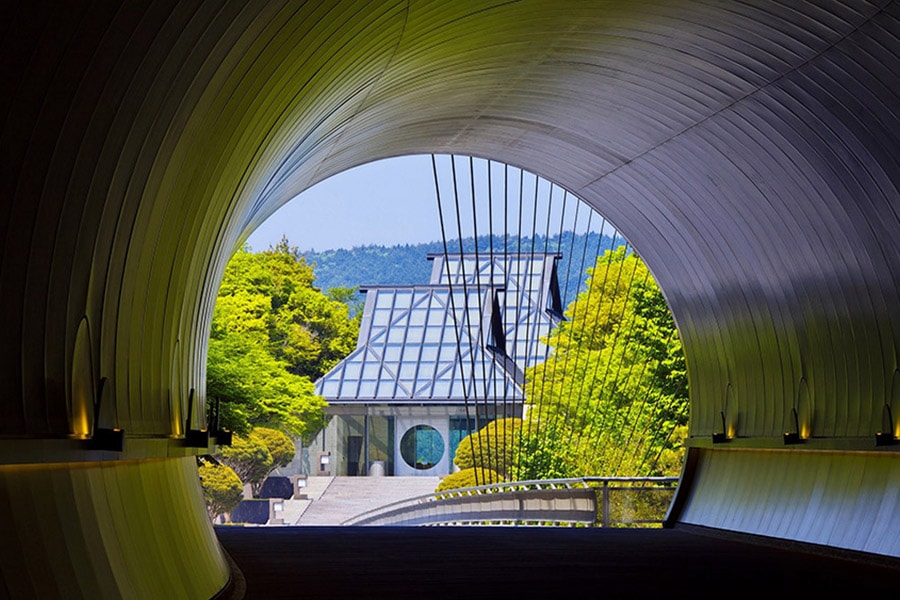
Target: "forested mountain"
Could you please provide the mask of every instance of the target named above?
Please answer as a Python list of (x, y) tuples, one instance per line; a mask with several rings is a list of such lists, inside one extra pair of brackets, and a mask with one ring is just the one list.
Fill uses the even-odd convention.
[[(437, 241), (431, 243), (398, 245), (392, 247), (369, 245), (355, 248), (303, 253), (308, 263), (313, 265), (316, 276), (315, 285), (324, 291), (331, 289), (383, 284), (403, 285), (428, 283), (432, 265), (426, 258), (429, 253), (444, 253), (444, 243)], [(601, 239), (599, 233), (579, 234), (564, 232), (560, 235), (519, 238), (507, 237), (505, 243), (503, 236), (493, 236), (493, 245), (489, 236), (479, 236), (477, 247), (478, 252), (486, 254), (492, 250), (495, 254), (523, 252), (558, 252), (563, 255), (559, 265), (559, 285), (566, 305), (575, 298), (580, 288), (584, 287), (586, 269), (594, 264), (597, 255), (612, 247), (625, 243), (619, 235), (614, 238), (606, 235)], [(475, 239), (465, 238), (462, 245), (464, 252), (476, 251)], [(447, 243), (448, 253), (459, 253), (460, 242), (453, 240)]]

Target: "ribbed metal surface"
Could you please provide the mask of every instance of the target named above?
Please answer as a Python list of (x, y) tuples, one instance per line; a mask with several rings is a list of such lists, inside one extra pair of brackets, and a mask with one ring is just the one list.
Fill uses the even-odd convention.
[(870, 453), (831, 453), (783, 450), (779, 451), (703, 451), (699, 457), (698, 482), (681, 517), (682, 522), (870, 553), (900, 556), (896, 533), (900, 530), (900, 513), (896, 510), (900, 485), (900, 457)]
[(6, 326), (0, 344), (0, 435), (53, 436), (88, 432), (91, 397), (101, 377), (108, 378), (100, 423), (149, 436), (180, 435), (190, 388), (203, 398), (206, 338), (218, 281), (232, 248), (281, 203), (328, 175), (371, 160), (415, 151), (471, 154), (508, 162), (547, 177), (583, 198), (612, 220), (643, 256), (666, 293), (685, 343), (692, 395), (691, 435), (703, 440), (716, 429), (729, 396), (728, 420), (739, 436), (777, 441), (797, 409), (803, 433), (826, 440), (869, 438), (880, 428), (885, 402), (900, 417), (896, 379), (900, 333), (900, 6), (891, 0), (706, 2), (697, 0), (578, 2), (293, 2), (287, 1), (159, 2), (5, 3), (0, 9), (3, 91), (0, 95), (0, 309)]
[(9, 324), (2, 348), (4, 434), (60, 434), (85, 429), (77, 388), (91, 389), (102, 376), (110, 380), (107, 419), (140, 434), (179, 434), (189, 388), (202, 392), (204, 344), (215, 284), (232, 247), (279, 204), (322, 177), (375, 158), (417, 151), (467, 152), (525, 165), (576, 192), (614, 220), (645, 257), (668, 296), (685, 341), (694, 396), (692, 432), (704, 436), (715, 428), (728, 385), (734, 390), (737, 432), (742, 436), (778, 436), (805, 380), (811, 401), (806, 425), (814, 436), (868, 436), (877, 428), (897, 359), (897, 130), (898, 9), (891, 3), (703, 3), (687, 1), (553, 5), (537, 2), (492, 5), (431, 2), (362, 4), (225, 3), (217, 6), (180, 4), (11, 11), (4, 55), (10, 56), (4, 107), (3, 311)]

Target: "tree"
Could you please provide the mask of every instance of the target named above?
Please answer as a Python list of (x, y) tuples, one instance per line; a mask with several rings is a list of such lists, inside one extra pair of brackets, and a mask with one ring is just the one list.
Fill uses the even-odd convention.
[(307, 378), (290, 373), (283, 362), (277, 359), (250, 337), (236, 333), (226, 332), (210, 340), (207, 373), (207, 396), (222, 399), (220, 406), (220, 424), (239, 434), (247, 435), (254, 425), (277, 426), (295, 436), (306, 439), (311, 438), (324, 424), (325, 400), (316, 395), (313, 383)]
[(258, 495), (258, 488), (274, 467), (273, 460), (264, 441), (251, 433), (247, 438), (235, 435), (231, 446), (220, 447), (217, 456), (219, 461), (232, 469), (243, 484), (250, 484), (254, 491), (254, 498)]
[(273, 469), (286, 466), (294, 459), (296, 451), (294, 442), (286, 435), (282, 432), (275, 429), (258, 427), (252, 431), (252, 436), (261, 441), (266, 447), (272, 459)]
[(227, 265), (213, 312), (207, 363), (207, 397), (220, 400), (220, 425), (246, 436), (254, 426), (274, 427), (305, 440), (312, 438), (324, 424), (324, 399), (315, 395), (312, 378), (320, 376), (356, 347), (359, 319), (350, 319), (347, 305), (324, 295), (315, 287), (313, 269), (285, 239), (275, 247), (260, 253), (252, 253), (246, 248), (239, 250)]
[(205, 459), (200, 459), (198, 470), (209, 516), (212, 521), (221, 514), (229, 513), (236, 507), (243, 497), (243, 488), (241, 480), (230, 467)]
[[(635, 253), (621, 249), (605, 252), (588, 272), (587, 287), (566, 310), (566, 318), (546, 339), (553, 352), (545, 362), (526, 371), (526, 394), (535, 431), (543, 437), (530, 444), (554, 457), (552, 464), (565, 466), (580, 475), (646, 475), (675, 474), (687, 418), (687, 385), (684, 359), (676, 327), (663, 297), (643, 262)], [(564, 449), (552, 440), (553, 436), (567, 440)]]
[(230, 467), (244, 484), (250, 484), (253, 496), (258, 498), (264, 481), (274, 469), (288, 465), (293, 459), (296, 453), (294, 442), (282, 432), (274, 429), (260, 427), (253, 429), (247, 437), (233, 436), (232, 446), (220, 447), (217, 456), (220, 462)]

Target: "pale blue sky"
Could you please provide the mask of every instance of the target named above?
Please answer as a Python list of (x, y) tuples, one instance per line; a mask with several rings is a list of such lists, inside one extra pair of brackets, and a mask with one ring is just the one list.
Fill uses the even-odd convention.
[[(358, 167), (332, 177), (314, 186), (285, 205), (250, 235), (248, 243), (255, 252), (276, 245), (285, 234), (291, 244), (303, 251), (353, 247), (373, 244), (386, 245), (440, 241), (442, 237), (430, 155), (417, 155), (379, 161)], [(442, 155), (437, 157), (444, 221), (448, 239), (487, 234), (490, 225), (496, 234), (556, 234), (561, 227), (582, 231), (588, 227), (586, 206), (582, 205), (579, 213), (575, 209), (576, 199), (572, 196), (564, 197), (563, 190), (518, 169), (504, 167), (503, 163), (491, 163), (491, 179), (488, 187), (488, 161), (455, 157), (455, 188), (450, 156)], [(589, 228), (598, 232), (602, 220), (595, 216)], [(473, 209), (472, 193), (474, 189), (477, 200)], [(504, 215), (508, 226), (503, 226)]]
[(278, 242), (284, 234), (292, 244), (304, 251), (311, 249), (320, 250), (375, 244), (388, 245), (434, 241), (441, 239), (434, 189), (430, 155), (417, 155), (374, 162), (346, 171), (317, 184), (286, 204), (250, 235), (248, 242), (254, 251), (261, 251)]

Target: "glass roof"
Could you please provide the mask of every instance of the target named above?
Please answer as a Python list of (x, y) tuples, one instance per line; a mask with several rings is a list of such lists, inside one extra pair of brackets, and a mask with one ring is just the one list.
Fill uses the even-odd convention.
[(331, 403), (420, 403), (461, 404), (473, 399), (521, 401), (525, 398), (521, 388), (524, 367), (544, 359), (548, 349), (539, 339), (547, 335), (557, 319), (553, 310), (555, 254), (502, 256), (444, 255), (428, 256), (434, 263), (430, 285), (413, 286), (376, 286), (365, 288), (366, 299), (357, 348), (316, 383), (317, 392)]

